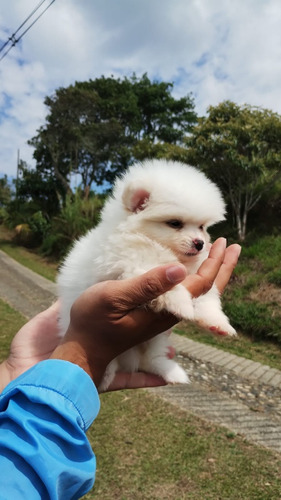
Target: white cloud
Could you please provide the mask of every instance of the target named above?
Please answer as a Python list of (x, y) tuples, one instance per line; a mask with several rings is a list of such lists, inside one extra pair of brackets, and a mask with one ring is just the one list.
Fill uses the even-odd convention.
[[(214, 105), (225, 99), (230, 99), (240, 104), (245, 103), (266, 107), (281, 113), (280, 85), (281, 75), (281, 32), (280, 28), (281, 6), (279, 0), (188, 0), (82, 0), (56, 0), (52, 6), (0, 63), (0, 172), (15, 175), (17, 149), (21, 148), (21, 157), (31, 163), (32, 149), (26, 145), (27, 140), (34, 136), (39, 126), (43, 124), (46, 111), (43, 102), (45, 96), (53, 93), (56, 88), (69, 85), (75, 81), (113, 74), (117, 76), (148, 73), (149, 77), (175, 82), (174, 95), (178, 97), (193, 91), (198, 113), (204, 113), (210, 104)], [(37, 4), (38, 0), (10, 0), (0, 10), (0, 39), (3, 43), (18, 27)]]

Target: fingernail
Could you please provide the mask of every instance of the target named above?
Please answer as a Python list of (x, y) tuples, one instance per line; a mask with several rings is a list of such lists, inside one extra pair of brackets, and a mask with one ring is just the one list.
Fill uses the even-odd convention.
[(166, 269), (166, 276), (169, 281), (174, 284), (183, 281), (186, 276), (186, 271), (184, 267), (182, 266), (171, 266)]
[(237, 254), (239, 258), (240, 255), (242, 250), (242, 246), (238, 244), (236, 244), (236, 245), (238, 249)]

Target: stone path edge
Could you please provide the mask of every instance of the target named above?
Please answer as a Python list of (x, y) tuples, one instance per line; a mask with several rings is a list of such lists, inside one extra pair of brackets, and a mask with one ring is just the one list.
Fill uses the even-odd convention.
[(171, 343), (175, 348), (177, 353), (187, 358), (200, 360), (203, 363), (210, 363), (220, 368), (231, 371), (243, 378), (256, 381), (262, 384), (266, 384), (274, 387), (281, 388), (281, 371), (263, 364), (227, 352), (211, 346), (197, 342), (174, 333), (171, 333)]

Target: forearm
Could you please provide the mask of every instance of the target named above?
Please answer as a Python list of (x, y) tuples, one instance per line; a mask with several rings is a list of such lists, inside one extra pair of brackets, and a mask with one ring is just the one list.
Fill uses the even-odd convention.
[(6, 497), (16, 500), (18, 491), (22, 492), (20, 498), (30, 500), (44, 498), (60, 499), (69, 498), (78, 498), (87, 492), (93, 484), (95, 472), (95, 458), (85, 433), (99, 411), (99, 399), (94, 385), (86, 373), (72, 363), (51, 360), (40, 363), (7, 386), (0, 398), (0, 444), (1, 466), (0, 491), (5, 491)]

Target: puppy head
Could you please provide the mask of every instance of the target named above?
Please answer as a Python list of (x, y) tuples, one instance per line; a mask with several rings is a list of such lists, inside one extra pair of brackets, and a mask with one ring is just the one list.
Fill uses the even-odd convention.
[(152, 200), (151, 193), (141, 188), (134, 189), (130, 188), (124, 191), (123, 201), (126, 209), (136, 216), (127, 221), (127, 227), (136, 232), (141, 233), (165, 247), (170, 249), (182, 263), (186, 263), (192, 257), (196, 257), (204, 250), (210, 239), (207, 231), (206, 222), (201, 219), (192, 220), (181, 209), (176, 203), (163, 204), (159, 204)]
[(199, 256), (206, 248), (209, 238), (207, 228), (211, 225), (224, 219), (225, 206), (219, 190), (203, 173), (194, 168), (175, 162), (169, 162), (161, 160), (153, 160), (131, 168), (120, 182), (115, 194), (118, 198), (118, 188), (127, 217), (127, 223), (130, 230), (144, 234), (151, 239), (172, 250), (180, 261), (184, 263)]

